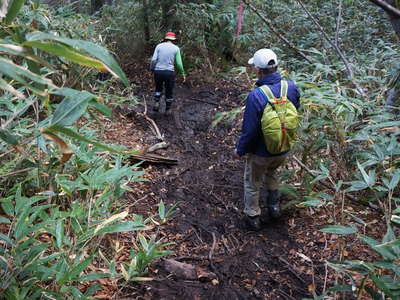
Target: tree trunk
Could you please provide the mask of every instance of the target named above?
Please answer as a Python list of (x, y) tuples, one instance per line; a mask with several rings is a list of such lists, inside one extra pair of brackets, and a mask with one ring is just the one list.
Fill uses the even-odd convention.
[(148, 44), (149, 46), (150, 38), (150, 32), (149, 13), (149, 5), (148, 1), (150, 0), (142, 0), (143, 10), (143, 24), (144, 38), (147, 46)]
[[(395, 80), (394, 85), (389, 91), (387, 95), (386, 106), (389, 109), (393, 108), (395, 109), (400, 107), (400, 77), (398, 73), (397, 76), (397, 80)], [(395, 32), (396, 33), (398, 38), (400, 39), (400, 17), (390, 13), (388, 13), (389, 19)], [(395, 1), (391, 0), (387, 0), (386, 2), (391, 5), (395, 7), (396, 7), (396, 5)], [(400, 70), (397, 71), (400, 72)]]
[(162, 28), (164, 31), (168, 31), (172, 30), (171, 26), (173, 21), (172, 18), (174, 14), (173, 8), (174, 2), (173, 0), (161, 0), (161, 5), (162, 17), (161, 24)]
[[(400, 107), (400, 70), (398, 70), (398, 74), (394, 75), (398, 78), (394, 79), (393, 87), (388, 91), (387, 95), (386, 104), (386, 108), (389, 110), (395, 109)], [(397, 15), (385, 9), (386, 12), (394, 30), (398, 38), (400, 39), (400, 17)], [(400, 8), (396, 6), (396, 1), (394, 0), (385, 0), (386, 3), (398, 9)]]
[(104, 4), (104, 0), (91, 0), (91, 14), (94, 14), (100, 10)]

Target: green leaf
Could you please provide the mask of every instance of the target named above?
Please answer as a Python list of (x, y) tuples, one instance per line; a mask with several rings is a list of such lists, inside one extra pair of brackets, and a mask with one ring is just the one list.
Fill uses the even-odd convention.
[(11, 239), (7, 236), (1, 233), (0, 234), (0, 240), (5, 241), (8, 245), (12, 246), (14, 244)]
[[(34, 231), (35, 233), (39, 230), (47, 226), (48, 225), (53, 223), (53, 220), (49, 219), (40, 223), (36, 223), (38, 216), (43, 210), (47, 209), (53, 205), (44, 205), (32, 207), (28, 205), (23, 209), (22, 213), (18, 216), (19, 218), (15, 225), (14, 237), (18, 241), (27, 236)], [(35, 225), (31, 225), (34, 223), (35, 221)]]
[(347, 212), (344, 213), (350, 216), (357, 222), (363, 225), (363, 226), (367, 226), (368, 225), (365, 221), (358, 217), (354, 215), (349, 212), (345, 211)]
[(118, 78), (120, 78), (126, 86), (129, 86), (129, 82), (126, 76), (113, 57), (109, 53), (106, 49), (95, 44), (90, 42), (80, 40), (76, 40), (57, 36), (46, 33), (36, 32), (34, 33), (28, 34), (26, 38), (28, 42), (37, 41), (56, 41), (85, 52), (103, 62), (107, 68), (108, 71)]
[(374, 300), (381, 300), (383, 299), (381, 294), (377, 293), (374, 289), (368, 286), (366, 286), (364, 287), (367, 292), (372, 298)]
[(73, 299), (83, 299), (81, 300), (85, 299), (85, 298), (81, 291), (76, 288), (77, 287), (70, 286), (66, 288), (69, 290), (73, 297)]
[(112, 117), (112, 110), (108, 107), (106, 105), (102, 104), (96, 99), (92, 99), (89, 103), (89, 106), (92, 107), (99, 112), (105, 116), (111, 119)]
[(139, 234), (139, 240), (143, 248), (147, 253), (149, 246), (149, 245), (147, 241), (143, 235), (141, 234)]
[(387, 231), (382, 240), (382, 243), (390, 242), (396, 240), (396, 236), (391, 226), (389, 224), (387, 227)]
[(61, 285), (69, 281), (74, 281), (78, 280), (78, 276), (85, 270), (93, 259), (94, 255), (92, 255), (87, 258), (75, 266), (68, 272), (67, 273), (59, 283)]
[(83, 92), (65, 88), (58, 91), (54, 93), (60, 95), (67, 96), (57, 107), (56, 111), (55, 111), (50, 123), (50, 127), (57, 125), (58, 126), (70, 126), (84, 114), (88, 105), (89, 101), (93, 99), (94, 96), (91, 93), (83, 91)]
[(25, 1), (23, 0), (10, 0), (8, 7), (8, 11), (6, 16), (5, 19), (5, 23), (8, 24), (9, 24), (15, 19), (23, 5)]
[(165, 216), (165, 218), (167, 218), (171, 217), (174, 213), (176, 209), (180, 203), (180, 201), (176, 202), (170, 209), (169, 208)]
[(396, 246), (400, 246), (400, 239), (398, 239), (384, 243), (376, 245), (376, 247), (381, 248), (391, 248)]
[(58, 249), (61, 249), (63, 241), (64, 235), (64, 227), (63, 220), (57, 220), (56, 225), (55, 233), (56, 241), (56, 245)]
[(102, 290), (102, 286), (100, 284), (96, 283), (97, 284), (91, 284), (85, 292), (84, 296), (91, 296), (95, 293), (100, 290)]
[[(20, 196), (21, 195), (16, 194), (15, 197), (16, 200), (15, 211), (17, 215), (20, 211), (25, 209), (35, 203), (41, 200), (48, 198), (47, 196), (34, 196), (29, 198)], [(18, 189), (20, 192), (20, 187)]]
[(165, 219), (165, 206), (163, 201), (161, 200), (159, 204), (158, 212), (159, 214), (160, 219), (163, 219), (161, 220)]
[(11, 85), (9, 84), (4, 80), (0, 78), (0, 87), (1, 89), (10, 93), (14, 96), (20, 99), (24, 99), (26, 98), (24, 94), (21, 92), (17, 90)]
[(298, 206), (303, 207), (317, 207), (323, 205), (324, 203), (323, 201), (316, 199), (312, 200), (311, 200), (299, 203)]
[(0, 139), (6, 142), (6, 143), (14, 146), (18, 144), (18, 138), (10, 133), (9, 131), (4, 129), (0, 129)]
[(351, 181), (346, 183), (351, 185), (348, 189), (347, 187), (347, 192), (357, 191), (362, 190), (368, 188), (368, 184), (363, 181)]
[(361, 164), (357, 161), (357, 166), (361, 173), (365, 183), (370, 187), (371, 186), (375, 183), (375, 178), (374, 174), (370, 172), (368, 175), (365, 170)]
[(130, 280), (133, 281), (151, 281), (154, 279), (150, 277), (131, 277)]
[(103, 72), (107, 72), (107, 67), (100, 61), (89, 56), (83, 54), (75, 49), (71, 47), (58, 42), (29, 41), (23, 44), (24, 46), (28, 46), (36, 48), (53, 55), (61, 56), (77, 64), (89, 67), (95, 68)]
[(44, 132), (45, 134), (47, 130), (51, 132), (57, 131), (55, 132), (60, 132), (70, 137), (87, 143), (92, 144), (95, 146), (110, 152), (120, 154), (130, 154), (113, 148), (109, 146), (92, 140), (84, 136), (79, 134), (71, 129), (56, 125), (54, 125), (50, 128), (46, 129)]
[(110, 233), (127, 232), (135, 230), (140, 230), (145, 228), (143, 224), (140, 224), (136, 222), (131, 221), (127, 221), (119, 224), (111, 225), (110, 225), (103, 228), (99, 230), (96, 234), (97, 235), (103, 234)]
[(346, 235), (353, 234), (357, 232), (357, 228), (355, 227), (350, 226), (334, 225), (330, 225), (332, 226), (328, 226), (318, 231), (320, 231), (326, 233), (328, 233), (340, 235)]
[(396, 215), (392, 215), (391, 218), (391, 222), (396, 223), (394, 224), (399, 224), (400, 226), (400, 216)]
[(389, 189), (393, 189), (396, 188), (399, 182), (400, 178), (400, 171), (397, 171), (393, 176), (390, 182), (388, 187)]
[(0, 52), (3, 52), (11, 55), (24, 57), (29, 60), (35, 62), (39, 64), (47, 67), (51, 70), (54, 70), (54, 67), (52, 65), (45, 61), (41, 58), (27, 51), (28, 49), (19, 45), (13, 44), (9, 44), (8, 41), (0, 40), (1, 41), (0, 46)]
[(90, 274), (79, 277), (78, 280), (80, 282), (90, 281), (94, 281), (101, 278), (110, 278), (111, 276), (111, 274), (107, 273), (90, 273)]
[(47, 92), (38, 89), (34, 86), (29, 83), (29, 81), (33, 81), (41, 85), (47, 86), (49, 87), (56, 88), (52, 81), (39, 75), (32, 72), (27, 69), (22, 67), (7, 59), (0, 57), (0, 73), (1, 73), (13, 79), (22, 84), (27, 88), (39, 95), (43, 97), (47, 95)]
[(0, 216), (0, 223), (7, 224), (11, 224), (11, 221), (7, 218)]
[(396, 263), (392, 263), (385, 261), (377, 261), (373, 262), (373, 265), (377, 267), (387, 269), (392, 270), (397, 274), (395, 275), (400, 276), (400, 267), (395, 264)]
[(379, 289), (382, 290), (385, 294), (393, 299), (392, 296), (392, 294), (388, 287), (386, 286), (385, 282), (378, 277), (373, 274), (371, 274), (371, 278), (372, 280)]
[(374, 250), (380, 254), (383, 258), (388, 260), (392, 260), (396, 259), (396, 256), (390, 249), (380, 248), (377, 247), (380, 243), (375, 240), (374, 239), (367, 236), (361, 235), (360, 234), (359, 239), (362, 241), (366, 243)]
[(0, 201), (1, 207), (8, 217), (9, 216), (14, 216), (14, 206), (13, 201), (14, 197), (12, 196), (5, 198), (0, 198)]
[(351, 285), (336, 285), (328, 289), (329, 292), (353, 292), (353, 289)]

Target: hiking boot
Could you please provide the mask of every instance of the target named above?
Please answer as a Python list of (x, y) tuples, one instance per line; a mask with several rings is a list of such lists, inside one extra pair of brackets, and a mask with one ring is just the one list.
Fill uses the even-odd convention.
[(173, 114), (171, 112), (171, 108), (173, 101), (173, 99), (166, 99), (165, 113), (168, 115), (169, 115)]
[(264, 226), (264, 224), (268, 224), (270, 221), (270, 214), (268, 209), (264, 209), (266, 210), (262, 210), (260, 217), (260, 221)]
[(154, 103), (153, 110), (154, 112), (158, 112), (160, 107), (160, 103), (161, 102), (157, 101)]
[(279, 190), (269, 190), (268, 192), (267, 205), (269, 213), (272, 218), (278, 218), (282, 215), (281, 211), (280, 198), (280, 194)]
[(262, 227), (261, 226), (260, 218), (259, 216), (255, 216), (251, 217), (252, 216), (246, 216), (246, 223), (249, 230), (253, 231), (257, 231), (261, 230)]

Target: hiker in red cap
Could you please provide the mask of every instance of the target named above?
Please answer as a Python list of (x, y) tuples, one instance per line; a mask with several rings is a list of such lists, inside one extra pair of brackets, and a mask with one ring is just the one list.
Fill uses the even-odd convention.
[(156, 87), (154, 97), (155, 103), (153, 109), (157, 113), (159, 110), (161, 97), (165, 86), (166, 113), (170, 111), (171, 106), (173, 102), (173, 92), (175, 81), (175, 67), (174, 69), (175, 62), (178, 69), (183, 76), (185, 82), (186, 76), (183, 66), (180, 49), (174, 43), (176, 36), (174, 32), (167, 32), (162, 43), (158, 44), (155, 49), (151, 62), (151, 70), (154, 74), (155, 83)]

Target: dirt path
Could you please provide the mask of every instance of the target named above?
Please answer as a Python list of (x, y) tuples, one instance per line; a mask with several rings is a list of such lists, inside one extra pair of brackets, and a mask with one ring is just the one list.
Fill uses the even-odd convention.
[[(320, 295), (335, 283), (346, 284), (345, 279), (326, 266), (326, 260), (355, 259), (369, 261), (376, 254), (353, 236), (342, 237), (321, 233), (320, 229), (343, 218), (341, 210), (345, 209), (357, 217), (369, 220), (368, 234), (373, 237), (379, 237), (384, 228), (377, 226), (380, 214), (353, 202), (344, 202), (341, 197), (333, 199), (331, 204), (315, 208), (298, 208), (291, 204), (279, 221), (270, 224), (259, 233), (246, 231), (243, 220), (243, 174), (244, 162), (233, 155), (234, 146), (240, 133), (241, 118), (228, 124), (220, 124), (214, 128), (210, 127), (216, 113), (230, 110), (241, 105), (240, 95), (249, 91), (247, 87), (241, 88), (231, 82), (220, 79), (206, 82), (202, 73), (197, 78), (191, 77), (192, 82), (184, 84), (177, 82), (175, 115), (151, 114), (152, 96), (152, 79), (150, 73), (144, 70), (139, 72), (140, 64), (131, 63), (126, 70), (133, 84), (137, 86), (135, 93), (139, 99), (146, 99), (149, 115), (157, 124), (169, 145), (168, 149), (157, 150), (158, 154), (177, 159), (179, 163), (175, 166), (143, 164), (148, 181), (132, 185), (133, 192), (128, 193), (121, 205), (129, 208), (131, 213), (145, 216), (156, 215), (161, 199), (169, 207), (179, 202), (179, 207), (166, 224), (145, 233), (175, 244), (169, 248), (173, 253), (169, 258), (192, 265), (203, 271), (216, 273), (217, 280), (184, 280), (173, 275), (166, 270), (164, 258), (155, 262), (149, 268), (153, 282), (134, 282), (127, 285), (107, 287), (116, 299), (269, 299), (294, 299), (313, 298), (312, 291)], [(143, 106), (134, 106), (132, 111), (127, 108), (120, 109), (115, 119), (109, 122), (106, 138), (113, 142), (126, 145), (130, 148), (150, 146), (158, 142), (148, 123), (138, 111), (143, 113)], [(303, 188), (306, 195), (313, 195), (317, 189), (324, 189), (318, 185), (305, 187), (300, 186), (306, 179), (307, 174), (289, 158), (287, 164), (281, 168), (288, 185)], [(115, 260), (127, 261), (133, 238), (127, 234), (118, 236), (126, 247)], [(284, 204), (305, 201), (302, 196), (297, 193), (282, 199)], [(348, 215), (346, 222), (355, 224), (352, 217)], [(246, 78), (242, 84), (248, 86)]]
[[(161, 113), (150, 114), (171, 145), (163, 154), (179, 159), (179, 165), (172, 167), (165, 166), (151, 167), (152, 181), (145, 184), (143, 188), (148, 190), (151, 196), (137, 208), (137, 213), (154, 210), (161, 199), (169, 206), (179, 201), (180, 205), (171, 221), (161, 228), (167, 241), (174, 242), (174, 259), (201, 267), (206, 271), (214, 272), (219, 279), (213, 282), (189, 281), (173, 277), (165, 271), (162, 261), (152, 267), (154, 281), (144, 284), (146, 292), (146, 299), (298, 299), (311, 295), (307, 292), (307, 286), (311, 281), (311, 277), (295, 268), (292, 262), (295, 253), (299, 248), (288, 230), (290, 213), (286, 212), (282, 219), (257, 233), (247, 231), (242, 220), (242, 183), (243, 161), (235, 158), (232, 153), (238, 134), (237, 126), (220, 125), (214, 129), (209, 128), (216, 112), (230, 109), (233, 103), (237, 104), (240, 91), (231, 87), (218, 90), (211, 86), (199, 88), (177, 87), (176, 92), (177, 106), (175, 115), (168, 116)], [(146, 99), (151, 99), (151, 92), (145, 94)]]

